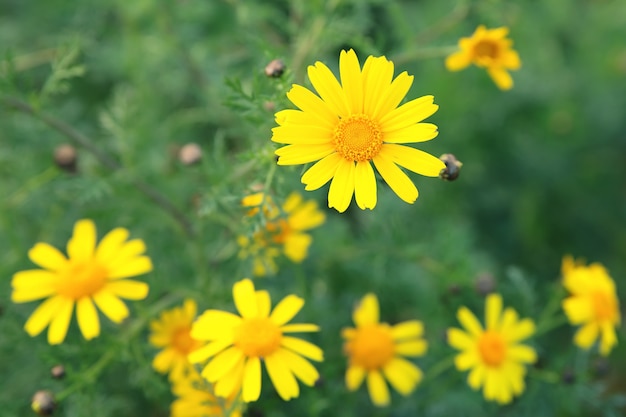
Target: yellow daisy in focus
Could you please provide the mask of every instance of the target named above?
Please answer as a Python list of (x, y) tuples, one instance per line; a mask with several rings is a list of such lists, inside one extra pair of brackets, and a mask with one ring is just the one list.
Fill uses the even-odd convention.
[(574, 343), (584, 349), (590, 349), (596, 341), (600, 339), (600, 353), (606, 357), (617, 343), (617, 337), (615, 329), (621, 322), (619, 303), (614, 282), (604, 267), (598, 263), (594, 263), (588, 266), (581, 264), (572, 265), (571, 258), (565, 257), (563, 261), (563, 286), (572, 294), (562, 302), (562, 306), (567, 317), (572, 325), (583, 325), (574, 336)]
[(373, 294), (366, 294), (352, 315), (356, 328), (346, 328), (342, 330), (342, 337), (347, 340), (344, 345), (344, 350), (349, 359), (349, 363), (345, 378), (347, 387), (351, 391), (357, 390), (366, 378), (370, 398), (376, 406), (387, 406), (390, 402), (390, 396), (385, 379), (389, 382), (394, 389), (404, 396), (410, 395), (422, 378), (422, 371), (415, 365), (401, 356), (415, 357), (421, 356), (427, 351), (427, 342), (421, 338), (423, 334), (423, 324), (418, 320), (406, 321), (393, 326), (379, 322), (379, 306), (377, 297)]
[(457, 317), (465, 330), (450, 328), (447, 333), (449, 345), (461, 351), (455, 358), (456, 368), (460, 371), (471, 370), (468, 376), (468, 383), (472, 389), (477, 390), (482, 386), (485, 399), (503, 404), (510, 403), (514, 396), (520, 395), (525, 389), (524, 379), (526, 372), (525, 364), (533, 364), (537, 358), (535, 350), (530, 347), (519, 343), (535, 333), (535, 325), (531, 319), (519, 319), (517, 312), (510, 307), (502, 310), (502, 297), (498, 294), (490, 294), (486, 299), (485, 321), (487, 325), (484, 329), (474, 314), (464, 306), (457, 311)]
[(144, 255), (146, 248), (144, 242), (139, 239), (128, 240), (129, 230), (122, 228), (116, 228), (104, 236), (98, 245), (95, 224), (90, 220), (80, 220), (75, 224), (72, 238), (67, 243), (67, 258), (57, 249), (46, 243), (37, 243), (28, 253), (29, 259), (43, 269), (28, 270), (16, 273), (12, 280), (12, 302), (21, 303), (47, 298), (33, 313), (27, 321), (24, 328), (28, 334), (34, 337), (48, 327), (48, 342), (53, 345), (62, 343), (66, 336), (75, 304), (76, 315), (80, 331), (85, 339), (89, 340), (100, 335), (100, 323), (96, 307), (107, 317), (115, 323), (119, 323), (129, 315), (128, 307), (119, 299), (141, 300), (147, 296), (149, 288), (145, 282), (124, 279), (152, 271), (152, 264), (150, 258)]
[(489, 75), (500, 90), (510, 90), (513, 86), (513, 79), (507, 70), (518, 70), (521, 66), (521, 61), (517, 52), (512, 49), (513, 41), (507, 38), (509, 29), (505, 27), (493, 29), (486, 29), (485, 25), (480, 25), (471, 37), (464, 37), (459, 40), (459, 46), (461, 50), (447, 57), (445, 64), (448, 70), (453, 71), (458, 71), (464, 69), (472, 63), (481, 68), (486, 68)]
[(433, 96), (425, 96), (398, 106), (412, 85), (413, 77), (404, 72), (394, 78), (394, 65), (384, 57), (368, 57), (362, 69), (354, 50), (341, 51), (339, 62), (341, 85), (326, 65), (320, 62), (308, 67), (308, 76), (318, 95), (301, 85), (293, 85), (286, 97), (301, 110), (282, 110), (275, 115), (278, 126), (273, 129), (272, 141), (288, 145), (276, 150), (279, 165), (297, 165), (315, 162), (300, 178), (307, 191), (316, 190), (332, 179), (328, 196), (328, 206), (342, 213), (349, 207), (353, 194), (360, 209), (373, 209), (377, 202), (377, 182), (371, 162), (385, 181), (400, 198), (408, 203), (413, 203), (418, 198), (418, 190), (400, 166), (421, 175), (437, 177), (446, 164), (428, 153), (403, 145), (407, 143), (429, 141), (438, 135), (437, 126), (422, 121), (436, 112), (438, 106), (433, 103)]
[(153, 346), (164, 349), (156, 355), (152, 363), (154, 369), (158, 372), (164, 374), (169, 373), (170, 380), (176, 380), (187, 377), (191, 373), (196, 372), (188, 360), (188, 355), (203, 344), (199, 341), (195, 340), (190, 336), (192, 324), (196, 317), (197, 306), (194, 300), (186, 299), (181, 307), (176, 307), (161, 313), (158, 319), (154, 320), (150, 323), (151, 333), (148, 340)]
[(183, 378), (175, 380), (171, 390), (178, 398), (171, 404), (170, 417), (241, 417), (242, 415), (240, 404), (234, 403), (233, 398), (225, 399), (216, 397), (213, 393), (213, 387), (195, 371)]
[(299, 396), (299, 387), (296, 378), (311, 387), (319, 378), (318, 372), (305, 357), (317, 361), (323, 361), (323, 354), (320, 348), (304, 340), (285, 335), (294, 332), (308, 332), (319, 331), (319, 326), (312, 324), (286, 324), (300, 311), (305, 301), (294, 295), (286, 296), (271, 312), (271, 302), (269, 293), (263, 290), (255, 291), (253, 282), (249, 279), (245, 279), (233, 285), (233, 297), (240, 316), (220, 310), (206, 310), (193, 325), (191, 334), (193, 338), (209, 343), (189, 355), (191, 363), (201, 363), (211, 358), (210, 362), (203, 369), (202, 376), (215, 385), (215, 395), (228, 398), (241, 389), (243, 402), (255, 401), (260, 397), (261, 387), (261, 362), (264, 362), (271, 381), (282, 399), (288, 400)]
[(238, 236), (238, 242), (241, 249), (239, 254), (240, 258), (252, 257), (254, 261), (253, 271), (255, 276), (262, 276), (275, 273), (278, 269), (275, 260), (281, 252), (294, 263), (301, 263), (306, 257), (313, 238), (305, 232), (319, 226), (325, 222), (325, 214), (320, 211), (316, 202), (312, 200), (304, 201), (300, 194), (294, 192), (288, 196), (281, 208), (276, 205), (271, 198), (263, 193), (258, 193), (245, 197), (242, 201), (242, 206), (250, 208), (247, 215), (252, 216), (262, 213), (263, 217), (261, 227), (254, 231), (251, 237), (245, 236)]

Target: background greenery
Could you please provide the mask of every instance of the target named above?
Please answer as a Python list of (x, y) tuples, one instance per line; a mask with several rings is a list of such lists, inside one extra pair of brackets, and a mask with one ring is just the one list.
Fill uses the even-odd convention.
[[(561, 257), (567, 253), (606, 264), (616, 281), (622, 300), (626, 300), (626, 118), (626, 2), (605, 0), (499, 1), (448, 1), (316, 0), (247, 2), (239, 0), (32, 1), (0, 0), (0, 289), (0, 411), (6, 417), (29, 415), (29, 399), (37, 389), (76, 389), (62, 402), (59, 416), (167, 416), (172, 397), (166, 380), (149, 367), (155, 351), (147, 343), (145, 323), (161, 309), (193, 296), (201, 307), (232, 309), (231, 284), (251, 273), (251, 264), (237, 260), (235, 237), (241, 230), (240, 198), (255, 184), (263, 184), (275, 162), (270, 139), (274, 110), (290, 107), (284, 95), (292, 82), (306, 83), (306, 66), (320, 59), (336, 71), (340, 49), (354, 47), (362, 61), (370, 54), (385, 56), (416, 77), (409, 98), (432, 93), (441, 109), (429, 120), (439, 125), (440, 137), (420, 147), (436, 155), (452, 151), (464, 164), (460, 179), (453, 183), (413, 176), (422, 195), (414, 205), (403, 204), (388, 188), (379, 187), (379, 204), (374, 211), (327, 212), (327, 223), (315, 231), (308, 259), (300, 266), (283, 259), (277, 276), (257, 281), (257, 286), (271, 290), (274, 301), (292, 291), (308, 301), (298, 319), (319, 323), (324, 331), (311, 338), (326, 351), (320, 384), (289, 403), (281, 402), (267, 383), (260, 401), (250, 407), (249, 416), (311, 415), (434, 416), (617, 416), (626, 411), (626, 349), (622, 341), (607, 361), (571, 347), (572, 329), (566, 324), (533, 340), (541, 358), (527, 378), (528, 388), (520, 400), (500, 409), (466, 387), (465, 376), (445, 366), (453, 352), (444, 342), (445, 328), (457, 325), (454, 312), (463, 304), (482, 315), (483, 299), (475, 284), (490, 277), (509, 305), (537, 321), (548, 303), (563, 296), (558, 280)], [(73, 323), (65, 344), (49, 347), (43, 335), (31, 339), (21, 328), (36, 304), (15, 305), (10, 302), (10, 279), (14, 272), (33, 267), (25, 255), (33, 244), (41, 240), (62, 248), (79, 218), (94, 218), (101, 234), (119, 225), (145, 240), (156, 269), (144, 279), (152, 286), (148, 300), (134, 303), (132, 319), (120, 328), (106, 323), (100, 338), (85, 343)], [(379, 295), (383, 319), (392, 323), (415, 317), (425, 322), (431, 352), (417, 361), (428, 377), (409, 399), (394, 395), (390, 409), (374, 410), (363, 388), (353, 395), (342, 385), (345, 366), (338, 330), (349, 325), (352, 305), (370, 290)], [(480, 68), (449, 74), (442, 60), (461, 36), (469, 36), (477, 25), (508, 26), (523, 63), (511, 92), (500, 92)], [(54, 148), (68, 141), (67, 133), (80, 132), (113, 161), (109, 167), (84, 148), (78, 147), (78, 174), (69, 174), (54, 166)], [(301, 168), (277, 167), (270, 191), (280, 198), (303, 187), (299, 182)], [(188, 221), (191, 232), (144, 193), (146, 184), (171, 201)], [(179, 147), (189, 142), (197, 142), (204, 152), (201, 164), (186, 167), (175, 158)], [(283, 58), (288, 70), (281, 79), (266, 78), (262, 69), (273, 58)], [(52, 381), (48, 370), (59, 362), (67, 366), (67, 379)], [(326, 205), (327, 187), (305, 196)], [(15, 100), (43, 113), (28, 115)]]

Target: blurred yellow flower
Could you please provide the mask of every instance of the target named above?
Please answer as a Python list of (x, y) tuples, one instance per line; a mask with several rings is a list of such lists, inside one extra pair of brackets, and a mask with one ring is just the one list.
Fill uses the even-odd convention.
[(253, 271), (255, 276), (262, 276), (276, 273), (277, 267), (275, 260), (279, 255), (281, 250), (291, 261), (297, 263), (301, 262), (306, 258), (312, 239), (310, 235), (304, 232), (319, 226), (325, 221), (325, 214), (319, 210), (316, 202), (312, 200), (304, 201), (300, 195), (294, 192), (288, 196), (281, 208), (276, 205), (271, 198), (263, 193), (258, 193), (245, 197), (242, 201), (243, 207), (251, 207), (246, 215), (251, 216), (259, 214), (262, 209), (263, 217), (262, 228), (255, 231), (251, 237), (239, 236), (237, 240), (240, 247), (239, 258), (253, 258)]
[(422, 372), (416, 365), (401, 357), (406, 356), (412, 357), (421, 356), (427, 351), (427, 342), (421, 338), (423, 331), (423, 324), (416, 320), (406, 321), (393, 326), (379, 322), (379, 306), (377, 297), (371, 293), (364, 296), (360, 303), (353, 313), (353, 318), (356, 328), (346, 328), (342, 330), (342, 337), (347, 340), (344, 345), (344, 350), (349, 359), (349, 363), (345, 378), (346, 384), (349, 390), (354, 391), (360, 387), (364, 379), (366, 379), (370, 398), (376, 406), (387, 406), (390, 402), (390, 395), (385, 381), (385, 377), (394, 389), (403, 395), (408, 396), (422, 379)]
[(24, 328), (29, 335), (36, 336), (49, 326), (48, 333), (48, 343), (53, 344), (61, 344), (66, 336), (75, 304), (78, 326), (85, 339), (89, 340), (100, 335), (100, 323), (96, 307), (113, 322), (119, 323), (129, 315), (128, 307), (119, 299), (141, 300), (147, 296), (149, 288), (147, 283), (124, 279), (152, 271), (152, 264), (150, 258), (143, 255), (146, 249), (143, 241), (139, 239), (127, 240), (129, 233), (127, 229), (117, 228), (105, 235), (98, 245), (95, 224), (90, 220), (80, 220), (75, 224), (72, 238), (67, 243), (68, 259), (57, 249), (46, 243), (37, 243), (28, 253), (29, 259), (43, 269), (29, 270), (16, 273), (12, 280), (12, 302), (21, 303), (47, 298), (33, 313), (27, 321)]
[(509, 29), (505, 27), (493, 29), (486, 29), (485, 25), (480, 25), (475, 31), (471, 37), (464, 37), (459, 40), (460, 51), (454, 53), (447, 57), (445, 64), (448, 70), (453, 71), (458, 71), (464, 69), (472, 63), (481, 68), (486, 68), (489, 75), (497, 86), (502, 90), (510, 90), (513, 86), (513, 80), (507, 70), (518, 70), (521, 66), (521, 61), (517, 52), (512, 49), (513, 41), (507, 38)]
[(171, 404), (170, 417), (242, 417), (240, 405), (234, 402), (234, 397), (227, 399), (219, 398), (214, 395), (212, 385), (203, 379), (198, 372), (194, 371), (182, 378), (173, 381), (172, 391), (178, 398)]
[(605, 267), (598, 263), (594, 263), (587, 266), (583, 264), (574, 264), (569, 257), (565, 256), (563, 260), (563, 286), (572, 294), (562, 302), (562, 306), (567, 317), (572, 325), (582, 325), (575, 335), (573, 343), (584, 349), (590, 349), (596, 340), (600, 339), (600, 353), (605, 356), (609, 354), (611, 350), (617, 343), (617, 337), (615, 329), (621, 323), (621, 318), (615, 284)]
[(535, 325), (531, 319), (519, 319), (517, 312), (510, 307), (502, 311), (502, 297), (498, 294), (490, 294), (486, 300), (485, 318), (486, 328), (482, 327), (476, 316), (465, 307), (461, 307), (456, 316), (466, 331), (451, 327), (447, 332), (449, 345), (461, 351), (455, 358), (456, 368), (460, 371), (471, 370), (468, 376), (468, 383), (472, 389), (477, 390), (482, 386), (485, 399), (503, 404), (510, 403), (514, 396), (520, 395), (525, 389), (524, 378), (526, 371), (524, 364), (530, 364), (535, 362), (537, 358), (535, 350), (528, 346), (518, 343), (535, 333)]
[(348, 208), (354, 193), (357, 206), (362, 209), (373, 209), (377, 202), (377, 182), (371, 162), (393, 191), (406, 203), (413, 203), (418, 198), (418, 190), (406, 174), (398, 165), (421, 175), (436, 177), (445, 166), (439, 159), (425, 152), (403, 145), (407, 143), (429, 141), (438, 135), (437, 126), (422, 121), (436, 112), (438, 106), (433, 103), (433, 96), (425, 96), (398, 106), (411, 87), (413, 77), (404, 72), (393, 79), (394, 65), (384, 57), (369, 56), (361, 69), (356, 53), (351, 50), (341, 52), (339, 62), (341, 85), (327, 66), (320, 62), (308, 67), (308, 76), (318, 95), (301, 85), (293, 85), (286, 97), (301, 110), (283, 110), (274, 115), (279, 126), (273, 129), (272, 141), (288, 145), (276, 150), (279, 165), (298, 165), (318, 161), (304, 173), (301, 180), (309, 191), (318, 189), (332, 179), (328, 196), (328, 205), (342, 213)]
[(210, 382), (215, 384), (215, 395), (228, 398), (241, 389), (243, 402), (257, 401), (261, 391), (261, 361), (264, 362), (271, 381), (282, 399), (289, 400), (299, 396), (299, 387), (295, 377), (310, 387), (320, 378), (318, 372), (305, 357), (317, 361), (323, 361), (323, 354), (320, 348), (304, 340), (285, 335), (286, 333), (319, 331), (319, 326), (312, 324), (287, 324), (302, 308), (305, 301), (294, 295), (289, 295), (279, 302), (271, 313), (271, 302), (269, 293), (263, 290), (255, 291), (253, 282), (249, 279), (245, 279), (233, 285), (233, 297), (240, 316), (220, 310), (206, 310), (193, 325), (191, 334), (193, 338), (209, 343), (189, 355), (191, 363), (201, 363), (212, 358), (202, 371), (202, 376)]
[(196, 317), (197, 306), (194, 300), (186, 299), (181, 307), (176, 307), (162, 312), (158, 318), (150, 323), (151, 334), (148, 341), (154, 346), (162, 349), (155, 357), (152, 363), (154, 369), (158, 372), (164, 374), (169, 373), (170, 379), (174, 381), (186, 377), (195, 370), (188, 360), (187, 355), (202, 345), (200, 341), (194, 340), (190, 335), (192, 324)]

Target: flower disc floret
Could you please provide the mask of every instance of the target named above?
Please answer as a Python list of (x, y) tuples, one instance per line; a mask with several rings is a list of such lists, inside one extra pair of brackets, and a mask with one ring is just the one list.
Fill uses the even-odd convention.
[(353, 115), (341, 120), (334, 131), (333, 145), (340, 156), (349, 161), (370, 161), (379, 153), (383, 143), (383, 136), (377, 123), (373, 121), (367, 115)]

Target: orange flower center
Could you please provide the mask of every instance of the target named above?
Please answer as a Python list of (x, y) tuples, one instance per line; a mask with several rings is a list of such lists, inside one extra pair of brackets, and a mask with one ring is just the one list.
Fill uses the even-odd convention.
[(291, 229), (287, 220), (285, 219), (279, 219), (273, 222), (268, 222), (266, 225), (266, 229), (272, 236), (272, 242), (279, 244), (284, 244), (288, 236), (291, 232)]
[(186, 355), (199, 347), (201, 343), (190, 336), (191, 326), (183, 326), (176, 330), (172, 335), (171, 344), (174, 349), (182, 355)]
[(335, 129), (333, 140), (333, 145), (338, 153), (344, 158), (350, 161), (369, 161), (379, 153), (383, 143), (383, 136), (378, 124), (365, 115), (353, 115), (341, 120)]
[(481, 40), (474, 46), (473, 51), (475, 57), (480, 58), (489, 58), (494, 60), (498, 58), (499, 54), (499, 45), (495, 42), (491, 40)]
[(252, 318), (248, 319), (244, 319), (240, 325), (235, 329), (234, 340), (234, 345), (243, 351), (244, 354), (249, 357), (265, 357), (275, 352), (280, 347), (282, 336), (282, 332), (279, 327), (268, 318)]
[(394, 345), (389, 326), (385, 324), (372, 324), (363, 327), (357, 328), (355, 337), (346, 343), (345, 348), (346, 353), (350, 356), (351, 363), (355, 365), (363, 367), (368, 370), (380, 369), (390, 361), (394, 355)]
[(108, 274), (107, 269), (100, 265), (94, 260), (89, 260), (79, 262), (71, 261), (66, 269), (59, 274), (59, 279), (57, 283), (57, 293), (70, 299), (77, 300), (83, 297), (88, 297), (94, 295), (105, 286)]
[(594, 291), (591, 295), (594, 312), (597, 320), (602, 321), (609, 321), (614, 323), (618, 321), (619, 313), (617, 302), (616, 298), (611, 296), (609, 293), (602, 291)]
[(506, 356), (506, 344), (504, 338), (498, 332), (488, 331), (481, 335), (478, 344), (478, 349), (484, 363), (489, 366), (496, 367), (502, 364)]

